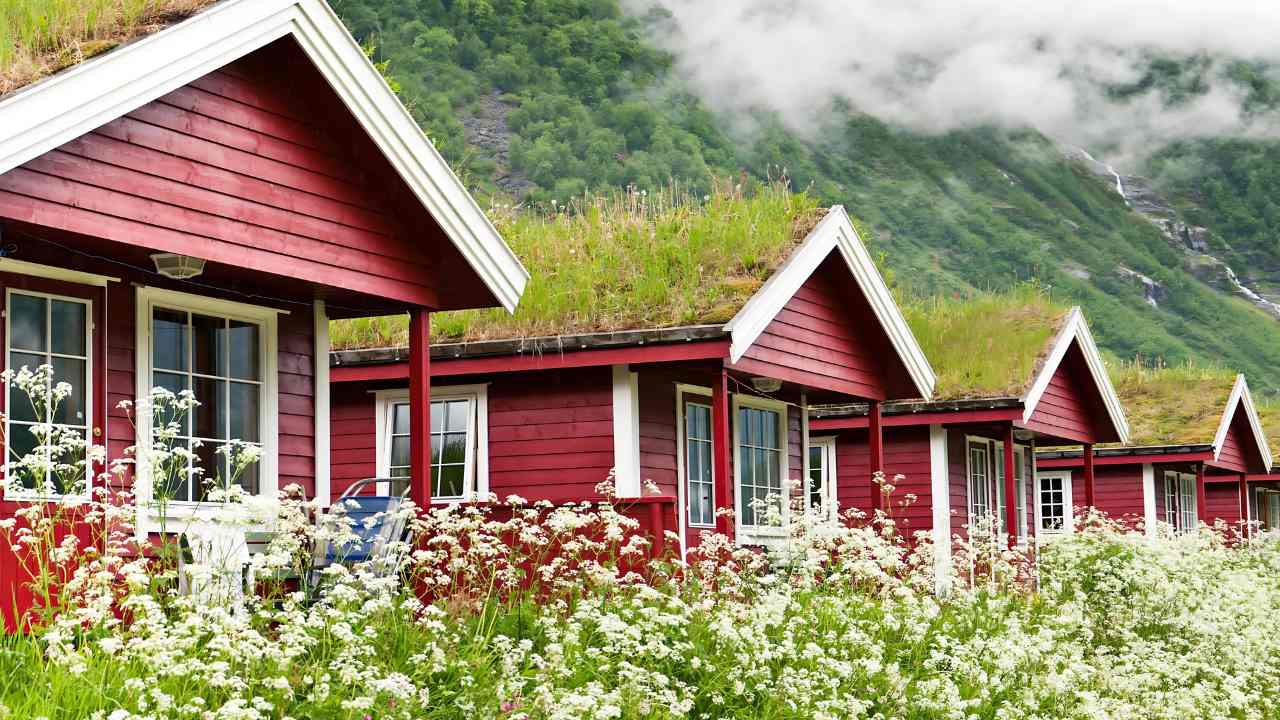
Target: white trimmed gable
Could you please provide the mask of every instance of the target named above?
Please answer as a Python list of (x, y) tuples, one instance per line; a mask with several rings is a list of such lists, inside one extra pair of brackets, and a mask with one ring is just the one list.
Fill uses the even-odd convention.
[(1262, 425), (1244, 375), (1238, 374), (1222, 416), (1213, 442), (1214, 460), (1219, 458), (1238, 404), (1244, 409), (1256, 443), (1262, 456), (1267, 472), (1271, 473), (1273, 458)]
[(1052, 346), (1051, 350), (1033, 383), (1021, 399), (1024, 407), (1023, 422), (1029, 421), (1072, 344), (1077, 343), (1082, 352), (1091, 377), (1102, 399), (1110, 420), (1122, 444), (1128, 442), (1130, 430), (1122, 405), (1113, 385), (1081, 309), (1077, 306), (1072, 308)]
[(513, 311), (529, 278), (526, 270), (324, 0), (226, 0), (176, 25), (71, 68), (0, 101), (0, 175), (288, 35), (295, 40), (415, 196), (502, 306)]
[(921, 398), (928, 399), (932, 396), (936, 376), (844, 208), (837, 205), (830, 210), (786, 261), (723, 328), (731, 335), (730, 362), (740, 360), (792, 297), (835, 248), (840, 254), (907, 372)]

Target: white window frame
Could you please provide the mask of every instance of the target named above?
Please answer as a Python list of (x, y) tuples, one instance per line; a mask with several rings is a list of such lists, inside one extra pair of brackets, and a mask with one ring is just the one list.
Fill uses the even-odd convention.
[[(681, 514), (680, 526), (683, 530), (686, 526), (700, 530), (715, 530), (715, 510), (717, 506), (716, 487), (715, 455), (716, 451), (715, 442), (713, 390), (707, 387), (676, 383), (677, 442), (677, 499)], [(707, 399), (706, 405), (712, 407), (712, 465), (711, 470), (712, 480), (711, 497), (713, 513), (712, 523), (708, 524), (693, 523), (689, 521), (690, 495), (688, 484), (687, 452), (686, 445), (687, 435), (685, 427), (685, 406), (691, 396)]]
[[(456, 497), (431, 497), (432, 504), (452, 504), (463, 502), (487, 500), (489, 493), (489, 429), (487, 401), (488, 384), (431, 386), (430, 401), (467, 399), (471, 401), (472, 411), (468, 429), (467, 446), (468, 453), (464, 471), (464, 494)], [(392, 408), (398, 404), (412, 402), (408, 387), (375, 391), (376, 455), (376, 478), (390, 477), (391, 432), (393, 419)], [(377, 490), (382, 496), (390, 493), (389, 483), (379, 482)]]
[[(822, 506), (818, 508), (816, 514), (827, 519), (834, 519), (837, 514), (837, 492), (836, 444), (837, 440), (835, 436), (810, 437), (809, 446), (805, 451), (807, 460), (809, 449), (820, 448), (822, 456)], [(803, 481), (804, 495), (804, 506), (807, 512), (814, 513), (815, 509), (810, 506), (810, 489), (809, 484), (812, 480), (807, 476), (813, 469), (810, 463), (806, 462), (806, 476)]]
[[(1258, 487), (1255, 490), (1255, 502), (1254, 506), (1256, 516), (1253, 520), (1260, 522), (1266, 532), (1273, 532), (1280, 529), (1280, 490)], [(1264, 509), (1268, 511), (1266, 517), (1262, 516)], [(1269, 496), (1270, 500), (1263, 500)]]
[[(278, 317), (288, 311), (147, 286), (137, 286), (135, 298), (135, 396), (140, 401), (149, 399), (152, 388), (152, 356), (151, 331), (154, 308), (164, 308), (253, 323), (260, 326), (259, 360), (261, 371), (260, 437), (261, 457), (258, 464), (260, 497), (274, 498), (279, 490), (278, 463), (279, 442)], [(140, 509), (138, 531), (139, 535), (160, 530), (160, 518), (153, 505), (154, 491), (150, 469), (141, 463), (136, 469), (136, 503)], [(169, 501), (166, 520), (194, 520), (211, 516), (218, 511), (218, 504), (198, 501)], [(136, 443), (141, 457), (150, 443), (152, 418), (150, 410), (135, 413)], [(317, 463), (328, 459), (316, 458)]]
[[(21, 288), (5, 287), (5, 295), (3, 365), (16, 373), (19, 368), (9, 368), (9, 356), (13, 350), (11, 346), (11, 299), (14, 294), (18, 294), (85, 305), (86, 317), (85, 359), (86, 365), (85, 414), (86, 444), (91, 445), (106, 438), (95, 438), (94, 433), (94, 408), (96, 401), (94, 378), (94, 348), (93, 340), (95, 329), (92, 299), (28, 290)], [(85, 492), (81, 493), (48, 494), (34, 491), (10, 493), (6, 497), (21, 499), (25, 501), (47, 501), (54, 502), (66, 499), (83, 499), (91, 496), (95, 473), (91, 463), (86, 462)], [(4, 459), (3, 463), (4, 477), (9, 478), (10, 455), (7, 439), (12, 437), (10, 416), (14, 389), (11, 385), (6, 391), (4, 421)], [(50, 350), (47, 354), (52, 355), (52, 327), (50, 318)], [(51, 313), (51, 305), (47, 312)]]
[[(981, 445), (986, 452), (987, 472), (986, 481), (988, 485), (986, 490), (987, 510), (992, 520), (994, 529), (1001, 531), (1006, 520), (1006, 513), (1001, 512), (1001, 506), (1004, 501), (1005, 484), (1003, 480), (1003, 441), (980, 436), (965, 437), (966, 487), (968, 492), (967, 505), (970, 525), (975, 521), (972, 452), (974, 445)], [(1015, 502), (1018, 508), (1018, 525), (1016, 537), (1020, 541), (1025, 541), (1029, 536), (1026, 488), (1028, 471), (1034, 478), (1033, 454), (1028, 446), (1014, 442), (1015, 472), (1017, 465), (1016, 456), (1022, 456), (1023, 477), (1015, 479)]]
[(966, 502), (969, 526), (972, 526), (978, 519), (979, 515), (975, 509), (975, 492), (973, 458), (974, 445), (980, 445), (986, 459), (986, 468), (983, 481), (985, 485), (983, 489), (984, 493), (986, 514), (990, 516), (994, 511), (992, 506), (994, 499), (991, 491), (994, 475), (990, 450), (990, 439), (976, 436), (965, 436), (965, 445), (966, 490), (967, 494)]
[[(1199, 525), (1197, 481), (1195, 474), (1165, 469), (1163, 473), (1163, 490), (1165, 502), (1164, 522), (1171, 525), (1179, 533), (1195, 532)], [(1170, 501), (1171, 494), (1170, 487), (1171, 480), (1173, 489), (1172, 495), (1177, 501), (1177, 508), (1173, 511)], [(1189, 485), (1190, 491), (1186, 492)]]
[[(1035, 490), (1035, 526), (1037, 534), (1043, 538), (1049, 538), (1074, 533), (1073, 476), (1071, 470), (1053, 470), (1036, 473)], [(1044, 527), (1044, 505), (1042, 501), (1043, 484), (1046, 479), (1053, 479), (1060, 480), (1062, 484), (1063, 527), (1059, 529), (1053, 530)]]
[[(735, 525), (738, 536), (748, 541), (769, 544), (786, 539), (790, 514), (788, 423), (788, 405), (783, 401), (735, 393), (732, 397), (732, 424), (735, 510)], [(781, 526), (747, 525), (743, 524), (743, 508), (741, 446), (738, 422), (740, 409), (744, 407), (776, 412), (779, 417), (778, 427), (780, 492), (782, 497)]]

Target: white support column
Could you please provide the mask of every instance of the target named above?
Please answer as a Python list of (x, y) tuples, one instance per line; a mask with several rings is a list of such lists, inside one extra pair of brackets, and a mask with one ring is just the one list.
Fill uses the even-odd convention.
[(941, 425), (930, 425), (930, 459), (933, 536), (936, 558), (936, 567), (938, 580), (936, 589), (939, 594), (946, 593), (950, 587), (946, 579), (950, 574), (951, 558), (951, 521), (950, 492), (947, 429)]
[(617, 497), (641, 497), (639, 434), (639, 407), (638, 374), (630, 371), (628, 364), (612, 365), (614, 462), (616, 490)]
[(329, 361), (330, 347), (329, 324), (324, 300), (315, 300), (313, 304), (314, 402), (314, 452), (315, 494), (321, 506), (329, 506), (331, 498), (331, 476), (330, 393)]
[(1142, 466), (1142, 480), (1143, 506), (1145, 533), (1148, 538), (1155, 538), (1157, 534), (1156, 491), (1154, 469), (1153, 464), (1145, 462)]

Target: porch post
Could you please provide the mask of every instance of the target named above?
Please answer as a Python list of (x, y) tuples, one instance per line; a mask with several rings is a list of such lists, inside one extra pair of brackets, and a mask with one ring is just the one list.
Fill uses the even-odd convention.
[(409, 335), (410, 437), (410, 498), (423, 509), (431, 503), (430, 452), (430, 364), (429, 349), (430, 311), (425, 308), (414, 308), (410, 313)]
[(884, 469), (883, 453), (882, 408), (880, 401), (872, 400), (869, 405), (868, 412), (869, 452), (871, 477), (869, 479), (871, 494), (871, 502), (870, 509), (872, 513), (883, 508), (883, 487), (876, 482), (875, 476), (878, 472), (883, 479)]
[(1094, 446), (1090, 443), (1085, 443), (1083, 446), (1085, 497), (1085, 503), (1086, 507), (1092, 509), (1095, 504), (1095, 478), (1094, 455)]
[(1017, 490), (1017, 480), (1015, 476), (1014, 451), (1014, 430), (1011, 423), (1005, 429), (1003, 441), (1004, 489), (1006, 508), (1006, 528), (1010, 548), (1017, 544), (1018, 529), (1018, 511), (1016, 498)]
[(1196, 467), (1196, 491), (1197, 513), (1198, 520), (1203, 523), (1209, 524), (1209, 517), (1207, 507), (1207, 496), (1205, 482), (1205, 467), (1203, 462), (1199, 462)]
[(1242, 535), (1246, 537), (1250, 535), (1251, 531), (1249, 524), (1248, 492), (1247, 479), (1246, 474), (1241, 473), (1238, 479), (1240, 510), (1240, 517), (1243, 524)]
[(716, 502), (716, 527), (718, 532), (733, 540), (736, 522), (734, 518), (722, 514), (721, 510), (731, 510), (735, 507), (730, 466), (730, 425), (729, 380), (727, 371), (722, 367), (713, 386), (712, 401), (712, 437), (714, 490)]

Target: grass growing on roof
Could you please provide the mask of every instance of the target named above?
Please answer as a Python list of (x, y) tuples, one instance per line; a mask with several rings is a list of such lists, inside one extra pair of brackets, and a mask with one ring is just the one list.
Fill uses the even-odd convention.
[(1173, 366), (1146, 363), (1140, 359), (1111, 364), (1111, 377), (1124, 408), (1131, 427), (1131, 445), (1188, 444), (1212, 443), (1237, 374), (1226, 368), (1185, 363)]
[(982, 293), (964, 297), (944, 296), (904, 301), (902, 308), (908, 323), (937, 375), (935, 399), (948, 400), (983, 397), (1019, 396), (1031, 382), (1038, 363), (1070, 309), (1052, 300), (1044, 289), (1028, 284), (1000, 292)]
[[(588, 198), (551, 216), (507, 209), (493, 213), (496, 226), (533, 276), (514, 315), (495, 309), (435, 313), (431, 322), (435, 342), (526, 337), (727, 322), (806, 236), (824, 212), (810, 195), (790, 193), (782, 184), (769, 184), (745, 194), (724, 188), (699, 201), (676, 190), (648, 194), (631, 192)], [(407, 321), (403, 316), (334, 322), (331, 336), (334, 348), (403, 346), (407, 339)]]
[(0, 96), (109, 49), (119, 44), (167, 25), (199, 9), (212, 4), (216, 0), (0, 0)]

